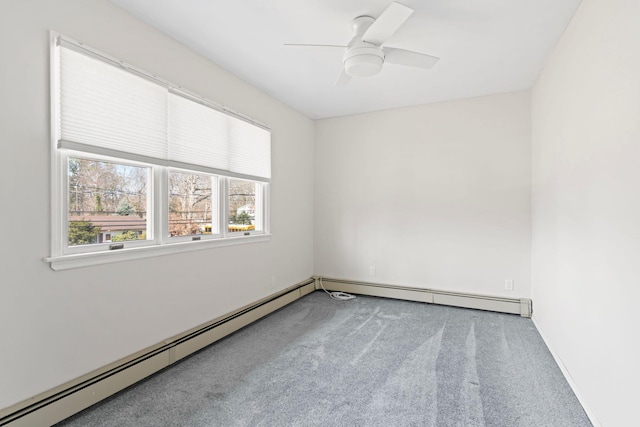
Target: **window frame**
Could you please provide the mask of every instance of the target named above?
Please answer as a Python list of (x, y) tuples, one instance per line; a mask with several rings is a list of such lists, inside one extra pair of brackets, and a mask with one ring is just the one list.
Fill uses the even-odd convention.
[[(165, 195), (165, 203), (163, 203), (163, 208), (167, 212), (163, 215), (168, 219), (162, 223), (163, 227), (161, 237), (161, 241), (167, 244), (196, 241), (202, 241), (222, 238), (223, 236), (220, 230), (220, 198), (221, 182), (222, 176), (214, 174), (178, 168), (170, 167), (167, 170), (167, 185)], [(204, 233), (200, 234), (195, 234), (180, 236), (170, 236), (169, 216), (170, 194), (169, 176), (172, 170), (180, 173), (204, 175), (209, 176), (212, 180), (215, 179), (215, 186), (212, 181), (212, 214), (211, 223), (216, 225), (217, 232), (208, 235)], [(215, 215), (213, 211), (215, 205)]]
[[(225, 182), (225, 199), (227, 203), (224, 207), (228, 208), (224, 210), (224, 222), (222, 230), (226, 235), (231, 237), (250, 236), (268, 234), (266, 230), (266, 223), (265, 216), (267, 211), (265, 202), (268, 200), (267, 185), (263, 182), (231, 177), (226, 177)], [(230, 232), (228, 229), (229, 223), (229, 211), (228, 207), (229, 193), (229, 182), (231, 179), (252, 182), (257, 187), (255, 193), (255, 199), (254, 208), (257, 213), (253, 215), (261, 218), (261, 227), (258, 229), (234, 232)]]
[[(62, 222), (61, 226), (62, 254), (65, 255), (80, 254), (90, 252), (102, 252), (110, 250), (109, 246), (116, 244), (125, 244), (127, 248), (135, 248), (154, 245), (158, 237), (156, 226), (154, 219), (155, 205), (158, 201), (155, 196), (153, 178), (156, 166), (132, 161), (70, 150), (60, 150), (60, 168), (63, 174), (62, 181)], [(71, 246), (68, 244), (69, 220), (69, 184), (68, 163), (70, 158), (78, 158), (86, 160), (113, 163), (121, 165), (147, 168), (147, 207), (146, 230), (148, 238), (144, 240), (132, 240), (121, 242), (107, 242), (84, 245)]]
[[(256, 202), (261, 204), (255, 208), (262, 210), (262, 230), (253, 230), (248, 233), (228, 232), (228, 179), (253, 180), (232, 172), (222, 172), (204, 167), (178, 166), (174, 164), (147, 163), (142, 159), (138, 160), (135, 155), (122, 158), (106, 150), (99, 149), (83, 150), (82, 144), (61, 148), (59, 144), (58, 107), (59, 103), (58, 77), (59, 57), (57, 51), (59, 39), (78, 46), (100, 59), (121, 64), (124, 68), (144, 77), (162, 83), (171, 92), (177, 92), (231, 115), (268, 130), (266, 126), (225, 108), (152, 75), (52, 31), (50, 31), (50, 41), (51, 163), (51, 256), (42, 259), (55, 271), (134, 259), (140, 259), (170, 254), (195, 251), (212, 248), (266, 241), (270, 240), (270, 205), (269, 201), (270, 179), (256, 180), (260, 185), (260, 198), (256, 193)], [(123, 242), (123, 249), (109, 250), (114, 243), (110, 242), (73, 246), (68, 245), (69, 192), (68, 185), (68, 160), (71, 157), (149, 168), (147, 184), (147, 240), (142, 241), (134, 240)], [(169, 170), (178, 170), (182, 172), (215, 176), (217, 184), (217, 196), (215, 201), (217, 213), (216, 218), (219, 233), (169, 237)]]

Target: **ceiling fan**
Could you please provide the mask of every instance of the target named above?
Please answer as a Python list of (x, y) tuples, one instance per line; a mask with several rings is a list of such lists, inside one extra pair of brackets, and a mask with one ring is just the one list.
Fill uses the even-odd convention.
[(335, 85), (342, 85), (348, 83), (351, 77), (364, 77), (374, 75), (380, 72), (385, 62), (413, 67), (428, 69), (434, 66), (440, 58), (412, 51), (384, 46), (385, 42), (400, 28), (413, 12), (413, 9), (393, 1), (377, 19), (370, 16), (358, 16), (352, 22), (351, 27), (355, 34), (347, 46), (333, 45), (303, 44), (284, 44), (288, 46), (317, 47), (332, 47), (345, 49), (343, 56), (343, 70)]

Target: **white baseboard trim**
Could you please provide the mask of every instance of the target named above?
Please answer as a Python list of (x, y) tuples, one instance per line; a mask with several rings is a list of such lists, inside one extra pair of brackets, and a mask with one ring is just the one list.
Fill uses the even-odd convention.
[(320, 280), (327, 290), (382, 297), (430, 303), (444, 305), (493, 311), (520, 315), (524, 317), (532, 317), (532, 301), (528, 299), (505, 298), (483, 295), (454, 292), (420, 288), (415, 288), (393, 285), (373, 283), (315, 276), (316, 284), (316, 289), (321, 289)]
[(603, 427), (596, 417), (594, 412), (592, 411), (584, 398), (580, 393), (578, 388), (569, 371), (558, 354), (554, 349), (544, 332), (540, 327), (534, 315), (532, 318), (533, 323), (546, 345), (560, 369), (562, 373), (584, 410), (594, 427)]
[(0, 411), (0, 426), (17, 427), (51, 426), (124, 389), (230, 334), (310, 293), (315, 291), (314, 279), (310, 279), (262, 299), (155, 345), (103, 367), (53, 389), (11, 406)]

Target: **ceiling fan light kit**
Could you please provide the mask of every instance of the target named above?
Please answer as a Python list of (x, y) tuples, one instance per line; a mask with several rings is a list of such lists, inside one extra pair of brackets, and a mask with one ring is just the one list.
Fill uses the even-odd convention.
[(349, 75), (355, 77), (366, 77), (379, 73), (384, 62), (384, 55), (380, 48), (373, 45), (370, 47), (366, 46), (360, 47), (352, 47), (345, 52), (343, 59), (345, 72)]

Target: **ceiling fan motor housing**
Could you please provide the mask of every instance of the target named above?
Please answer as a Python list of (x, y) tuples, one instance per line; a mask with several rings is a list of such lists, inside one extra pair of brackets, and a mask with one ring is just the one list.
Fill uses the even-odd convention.
[(343, 60), (345, 71), (348, 75), (355, 77), (364, 77), (376, 74), (380, 71), (384, 62), (384, 55), (382, 51), (379, 47), (369, 43), (364, 42), (360, 42), (348, 49), (343, 56)]

